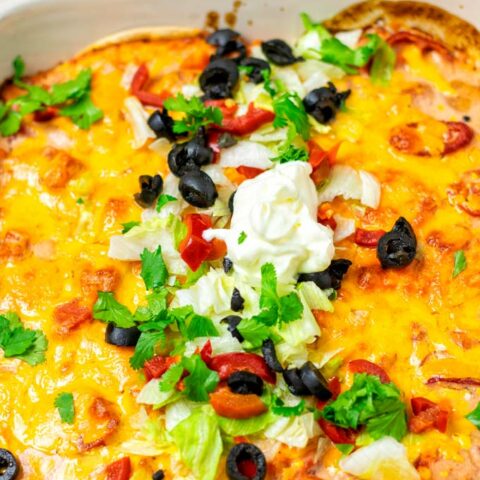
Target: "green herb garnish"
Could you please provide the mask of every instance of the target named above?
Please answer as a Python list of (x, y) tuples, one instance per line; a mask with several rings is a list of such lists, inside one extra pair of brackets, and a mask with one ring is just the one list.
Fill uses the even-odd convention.
[(75, 409), (74, 408), (74, 399), (72, 393), (67, 392), (63, 392), (58, 395), (55, 399), (54, 404), (58, 411), (61, 419), (63, 423), (73, 424), (74, 422)]

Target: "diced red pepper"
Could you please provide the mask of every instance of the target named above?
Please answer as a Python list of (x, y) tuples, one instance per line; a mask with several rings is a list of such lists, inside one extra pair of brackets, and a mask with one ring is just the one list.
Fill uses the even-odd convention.
[(230, 99), (219, 99), (215, 100), (208, 100), (204, 101), (205, 106), (210, 107), (215, 107), (221, 110), (222, 114), (224, 118), (233, 117), (238, 110), (238, 106), (236, 102)]
[(210, 242), (211, 246), (211, 250), (210, 253), (207, 257), (206, 259), (207, 261), (211, 261), (219, 259), (225, 257), (227, 251), (227, 247), (225, 242), (224, 241), (220, 239), (215, 238)]
[(237, 166), (237, 171), (242, 175), (247, 178), (250, 179), (254, 178), (264, 172), (264, 170), (252, 167), (242, 166), (238, 167)]
[(148, 69), (146, 65), (142, 63), (137, 70), (135, 74), (132, 79), (131, 87), (131, 91), (135, 96), (138, 91), (142, 91), (149, 79), (149, 73)]
[(163, 107), (163, 102), (171, 96), (170, 92), (164, 92), (157, 94), (145, 91), (137, 91), (135, 95), (140, 101), (142, 104), (156, 107), (161, 108)]
[(162, 92), (161, 94), (157, 94), (146, 91), (145, 88), (150, 78), (149, 72), (147, 67), (145, 64), (141, 64), (134, 76), (132, 80), (131, 86), (131, 90), (132, 94), (138, 98), (142, 104), (149, 105), (161, 108), (163, 105), (164, 100), (171, 95), (167, 92)]
[(57, 116), (58, 112), (57, 108), (56, 108), (52, 106), (49, 106), (41, 110), (34, 112), (34, 121), (37, 122), (46, 122), (51, 120)]
[(327, 403), (336, 399), (339, 395), (341, 391), (341, 384), (339, 378), (335, 376), (330, 379), (328, 383), (328, 388), (332, 394), (332, 397), (328, 400), (326, 401), (318, 400), (316, 406), (318, 410), (320, 410), (324, 408)]
[(228, 132), (232, 134), (242, 136), (253, 132), (261, 126), (274, 120), (275, 116), (273, 112), (255, 107), (253, 103), (250, 103), (246, 114), (237, 117), (223, 118), (222, 125), (214, 127), (223, 132)]
[(370, 375), (374, 375), (378, 376), (382, 383), (390, 383), (390, 379), (388, 375), (383, 368), (367, 360), (361, 359), (357, 359), (349, 362), (348, 369), (353, 373), (366, 373)]
[(205, 260), (209, 257), (212, 252), (213, 246), (212, 242), (208, 242), (202, 238), (203, 232), (212, 226), (211, 218), (207, 215), (201, 214), (187, 214), (184, 219), (184, 221), (187, 227), (187, 234), (179, 246), (179, 251), (183, 260), (185, 261), (192, 271), (196, 271)]
[(209, 339), (202, 348), (200, 352), (200, 355), (202, 359), (207, 365), (210, 363), (212, 356), (212, 351), (213, 353), (211, 342)]
[(438, 405), (434, 402), (430, 400), (423, 397), (415, 397), (411, 399), (411, 404), (412, 410), (414, 415), (418, 415), (421, 412), (429, 409), (430, 408), (437, 406)]
[(365, 230), (358, 227), (355, 232), (354, 242), (358, 245), (364, 247), (376, 247), (380, 239), (386, 232), (383, 230)]
[(442, 409), (434, 402), (422, 397), (415, 397), (410, 400), (414, 416), (409, 421), (409, 429), (414, 433), (421, 433), (429, 429), (434, 428), (443, 433), (446, 432), (448, 420), (448, 411)]
[(148, 381), (154, 378), (159, 378), (169, 369), (171, 365), (177, 363), (178, 359), (175, 357), (166, 357), (158, 355), (145, 362), (144, 366), (144, 370), (147, 381)]
[(325, 434), (333, 443), (340, 444), (348, 444), (355, 445), (356, 432), (352, 429), (348, 429), (337, 426), (323, 418), (320, 418), (318, 422), (320, 426)]
[(340, 143), (338, 143), (328, 151), (324, 150), (315, 142), (311, 140), (308, 142), (309, 156), (309, 162), (312, 167), (311, 177), (315, 184), (318, 185), (327, 178), (331, 167), (335, 161), (338, 150), (340, 146)]
[(215, 371), (219, 374), (220, 380), (225, 380), (233, 373), (239, 371), (247, 371), (257, 375), (267, 382), (273, 384), (277, 383), (275, 374), (267, 365), (263, 357), (252, 353), (235, 352), (217, 355), (211, 358), (207, 364), (209, 368)]
[(107, 480), (129, 480), (131, 473), (131, 463), (129, 457), (124, 457), (108, 465), (106, 469), (107, 476)]

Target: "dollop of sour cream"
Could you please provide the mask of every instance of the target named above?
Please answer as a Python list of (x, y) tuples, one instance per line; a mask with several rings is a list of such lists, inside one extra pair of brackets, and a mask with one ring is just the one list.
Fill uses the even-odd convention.
[(324, 270), (328, 267), (334, 254), (333, 235), (331, 230), (317, 222), (317, 213), (318, 201), (315, 186), (310, 177), (311, 167), (307, 162), (291, 162), (279, 165), (240, 185), (234, 197), (234, 211), (232, 216), (230, 229), (209, 229), (202, 234), (205, 240), (210, 241), (214, 238), (222, 239), (227, 244), (228, 254), (234, 265), (235, 273), (243, 280), (258, 284), (260, 280), (260, 271), (263, 264), (270, 262), (275, 266), (279, 283), (287, 284), (295, 281), (298, 273), (310, 273)]

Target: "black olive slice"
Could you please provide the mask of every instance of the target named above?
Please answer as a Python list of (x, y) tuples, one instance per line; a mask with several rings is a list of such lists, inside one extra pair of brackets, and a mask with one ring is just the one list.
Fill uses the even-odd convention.
[(231, 310), (235, 311), (236, 312), (241, 311), (244, 307), (244, 303), (245, 301), (240, 292), (237, 288), (234, 288), (232, 293), (231, 302)]
[(148, 208), (152, 206), (160, 194), (162, 190), (163, 186), (163, 178), (159, 175), (152, 176), (148, 175), (141, 175), (139, 178), (139, 183), (141, 191), (134, 194), (134, 199), (138, 205), (144, 208)]
[(307, 113), (311, 114), (317, 121), (323, 124), (328, 123), (335, 118), (338, 109), (340, 109), (342, 105), (351, 93), (351, 91), (338, 92), (334, 84), (329, 81), (328, 86), (315, 89), (308, 93), (303, 100), (303, 104)]
[(233, 93), (232, 91), (239, 79), (238, 68), (236, 64), (233, 60), (220, 58), (222, 59), (214, 59), (205, 69), (200, 76), (199, 81), (201, 89), (205, 93), (204, 98), (207, 99), (222, 99), (232, 97)]
[(200, 170), (195, 171), (189, 171), (182, 176), (179, 183), (179, 190), (184, 200), (195, 207), (204, 208), (210, 207), (214, 204), (218, 194), (214, 183), (210, 177), (204, 172)]
[(240, 394), (253, 394), (261, 396), (263, 392), (263, 380), (257, 375), (253, 373), (245, 371), (238, 371), (231, 374), (227, 379), (227, 384), (232, 392)]
[[(247, 443), (240, 443), (233, 446), (228, 455), (226, 465), (227, 475), (230, 480), (264, 480), (267, 473), (267, 463), (263, 452), (255, 445)], [(255, 467), (255, 473), (253, 476), (249, 475), (252, 465)], [(247, 470), (246, 465), (248, 464), (249, 469)]]
[(224, 258), (222, 263), (224, 271), (227, 274), (231, 271), (233, 267), (233, 263), (229, 258), (225, 257)]
[(228, 148), (238, 143), (237, 139), (232, 135), (229, 133), (225, 132), (220, 135), (218, 142), (218, 147), (222, 149)]
[(295, 56), (291, 48), (285, 41), (278, 39), (273, 39), (265, 42), (262, 42), (261, 47), (262, 51), (269, 61), (277, 65), (282, 66), (290, 65), (303, 60), (301, 57), (295, 57)]
[(221, 320), (221, 323), (225, 323), (228, 325), (228, 329), (232, 336), (237, 339), (240, 343), (244, 341), (244, 339), (240, 332), (238, 331), (237, 327), (241, 321), (243, 319), (239, 316), (235, 315), (231, 315), (226, 317)]
[(383, 235), (379, 240), (377, 247), (377, 257), (381, 264), (382, 268), (401, 268), (405, 267), (411, 263), (415, 257), (417, 249), (417, 241), (415, 233), (408, 221), (401, 216), (396, 222), (391, 231)]
[(8, 450), (0, 448), (0, 480), (14, 480), (18, 475), (19, 471), (19, 467), (17, 462), (15, 458), (12, 453)]
[(165, 479), (165, 475), (163, 470), (161, 469), (159, 470), (157, 470), (152, 476), (152, 480), (163, 480)]
[(122, 328), (117, 326), (112, 323), (108, 323), (106, 330), (105, 337), (105, 341), (111, 345), (122, 346), (135, 346), (137, 343), (141, 333), (139, 329), (135, 326), (128, 328)]
[(213, 60), (226, 57), (236, 62), (239, 62), (246, 57), (247, 51), (246, 46), (239, 40), (233, 40), (222, 46), (218, 46), (215, 55), (211, 58)]
[(150, 128), (151, 128), (158, 138), (164, 137), (173, 142), (177, 136), (173, 130), (174, 121), (169, 115), (166, 109), (164, 107), (162, 111), (158, 110), (154, 111), (150, 116), (147, 121)]
[(221, 29), (217, 30), (208, 36), (207, 35), (206, 42), (209, 44), (217, 47), (226, 45), (230, 42), (239, 38), (240, 34), (234, 30), (226, 28), (227, 29)]
[(293, 395), (300, 396), (306, 396), (311, 394), (310, 390), (306, 387), (301, 378), (300, 374), (300, 370), (297, 368), (288, 369), (283, 371), (283, 376), (286, 383), (290, 391)]
[(233, 214), (234, 210), (234, 200), (236, 192), (235, 190), (230, 196), (228, 202), (228, 206), (231, 213)]
[(319, 370), (312, 362), (308, 361), (300, 368), (300, 377), (303, 383), (308, 389), (312, 395), (313, 395), (318, 399), (324, 401), (329, 400), (332, 396), (332, 394), (328, 387), (328, 383)]
[(258, 84), (264, 81), (262, 71), (265, 70), (269, 72), (271, 68), (269, 63), (262, 59), (257, 58), (253, 57), (243, 59), (240, 64), (246, 67), (250, 67), (250, 71), (247, 72), (247, 76), (253, 83)]
[(284, 370), (277, 357), (274, 343), (271, 339), (267, 339), (263, 341), (262, 348), (262, 352), (266, 363), (269, 368), (278, 373), (282, 373)]
[(303, 273), (299, 275), (298, 282), (302, 282), (313, 281), (319, 288), (324, 289), (332, 288), (336, 290), (340, 289), (342, 280), (352, 263), (351, 261), (344, 259), (331, 260), (332, 261), (329, 267), (325, 270), (321, 272), (307, 273)]

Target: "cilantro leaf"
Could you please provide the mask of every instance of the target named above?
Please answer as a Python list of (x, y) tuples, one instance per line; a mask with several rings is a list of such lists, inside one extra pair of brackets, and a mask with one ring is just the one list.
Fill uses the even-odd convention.
[(168, 278), (168, 273), (162, 254), (161, 246), (159, 245), (156, 250), (152, 252), (145, 248), (140, 256), (142, 262), (141, 277), (143, 278), (145, 285), (148, 290), (153, 290), (163, 286)]
[(189, 340), (192, 340), (198, 337), (213, 336), (219, 336), (218, 332), (211, 319), (197, 314), (193, 310), (192, 306), (186, 306), (169, 310), (168, 315), (176, 321), (179, 329), (183, 336)]
[(355, 374), (352, 387), (339, 395), (337, 399), (325, 407), (322, 412), (322, 416), (329, 421), (343, 428), (351, 428), (355, 429), (365, 424), (367, 433), (375, 440), (387, 435), (392, 436), (400, 441), (407, 432), (405, 404), (401, 401), (399, 389), (392, 383), (382, 383), (377, 376), (365, 374)]
[(168, 203), (173, 201), (177, 201), (177, 198), (167, 194), (161, 194), (158, 198), (156, 206), (156, 211), (159, 213), (163, 206), (164, 206)]
[(271, 403), (271, 411), (276, 415), (287, 417), (295, 416), (299, 416), (304, 412), (305, 408), (305, 399), (300, 400), (298, 404), (294, 406), (285, 406), (284, 402), (277, 396), (273, 395)]
[(94, 123), (102, 119), (103, 117), (103, 112), (97, 107), (95, 105), (91, 99), (88, 91), (84, 96), (80, 98), (77, 102), (60, 109), (60, 114), (70, 118), (75, 125), (84, 130), (89, 128)]
[(75, 409), (74, 408), (74, 399), (72, 393), (62, 392), (55, 398), (54, 405), (58, 410), (61, 419), (63, 423), (73, 424), (74, 422)]
[(465, 416), (465, 418), (469, 420), (471, 423), (477, 427), (477, 429), (480, 429), (480, 402), (479, 402), (473, 411), (472, 411)]
[(58, 84), (53, 85), (51, 91), (51, 105), (57, 105), (62, 104), (69, 100), (78, 100), (83, 99), (88, 92), (89, 94), (92, 77), (92, 73), (90, 69), (83, 69), (75, 79)]
[(212, 392), (215, 389), (219, 382), (219, 377), (217, 372), (210, 370), (198, 354), (195, 354), (190, 357), (184, 357), (182, 361), (183, 367), (190, 373), (184, 380), (185, 387), (184, 394), (190, 399), (194, 401), (201, 402), (208, 401), (209, 399), (208, 393)]
[(295, 132), (303, 138), (303, 140), (308, 140), (310, 137), (310, 126), (308, 116), (306, 112), (301, 98), (297, 93), (287, 92), (273, 99), (273, 106), (275, 117), (273, 124), (274, 128), (282, 128), (291, 125)]
[(122, 230), (122, 234), (124, 234), (131, 230), (133, 228), (141, 224), (141, 222), (137, 221), (132, 221), (124, 223), (121, 224), (123, 228)]
[(159, 386), (161, 392), (168, 392), (173, 390), (179, 381), (183, 374), (184, 370), (182, 363), (178, 363), (171, 366), (162, 376), (160, 381)]
[(45, 352), (48, 346), (48, 342), (43, 332), (39, 330), (33, 330), (24, 328), (20, 321), (18, 316), (12, 312), (0, 315), (0, 348), (3, 348), (5, 358), (17, 358), (24, 361), (30, 365), (34, 366), (45, 361)]
[(129, 328), (135, 325), (133, 315), (125, 305), (119, 303), (115, 298), (113, 292), (106, 292), (98, 291), (98, 298), (93, 307), (93, 317), (98, 320), (114, 323), (116, 325), (121, 328)]
[(178, 93), (176, 97), (167, 98), (164, 102), (164, 107), (170, 111), (183, 112), (185, 115), (183, 119), (174, 121), (173, 131), (178, 134), (185, 133), (195, 133), (201, 127), (213, 124), (218, 125), (222, 124), (223, 116), (221, 110), (216, 107), (206, 107), (198, 96), (187, 100), (182, 93)]
[(329, 31), (320, 23), (314, 22), (308, 14), (303, 11), (300, 15), (304, 27), (307, 32), (312, 31), (316, 31), (316, 32), (321, 40), (333, 37), (332, 36)]
[(247, 235), (243, 230), (239, 235), (237, 242), (238, 244), (242, 244), (246, 239), (247, 237)]
[(16, 133), (20, 130), (22, 118), (22, 115), (18, 112), (10, 110), (3, 119), (0, 123), (0, 134), (5, 137), (10, 136)]
[(455, 278), (467, 268), (467, 260), (465, 254), (463, 250), (459, 250), (454, 253), (454, 267), (452, 275), (452, 278)]
[(373, 58), (373, 60), (370, 69), (370, 75), (372, 82), (377, 85), (386, 86), (390, 83), (391, 78), (396, 62), (396, 55), (395, 51), (387, 42), (382, 39)]
[(347, 455), (351, 453), (353, 450), (355, 446), (351, 444), (335, 444), (335, 446), (343, 455)]
[(140, 336), (138, 341), (133, 355), (130, 359), (130, 364), (133, 369), (138, 369), (142, 368), (145, 362), (149, 360), (153, 357), (155, 352), (155, 348), (161, 341), (165, 341), (165, 335), (163, 331), (159, 331), (157, 332), (143, 332)]
[[(241, 334), (245, 342), (248, 342), (250, 348), (254, 349), (258, 348), (262, 345), (263, 341), (270, 337), (271, 333), (267, 325), (259, 321), (255, 318), (243, 318), (237, 327), (238, 332)], [(245, 343), (243, 345), (246, 347)]]
[(309, 155), (306, 149), (301, 147), (297, 147), (289, 143), (285, 149), (281, 149), (278, 156), (271, 158), (272, 161), (276, 161), (282, 164), (292, 161), (299, 161), (308, 162), (309, 158)]
[(13, 61), (12, 63), (14, 71), (14, 80), (19, 79), (24, 75), (25, 69), (25, 63), (23, 59), (20, 55), (17, 55)]

